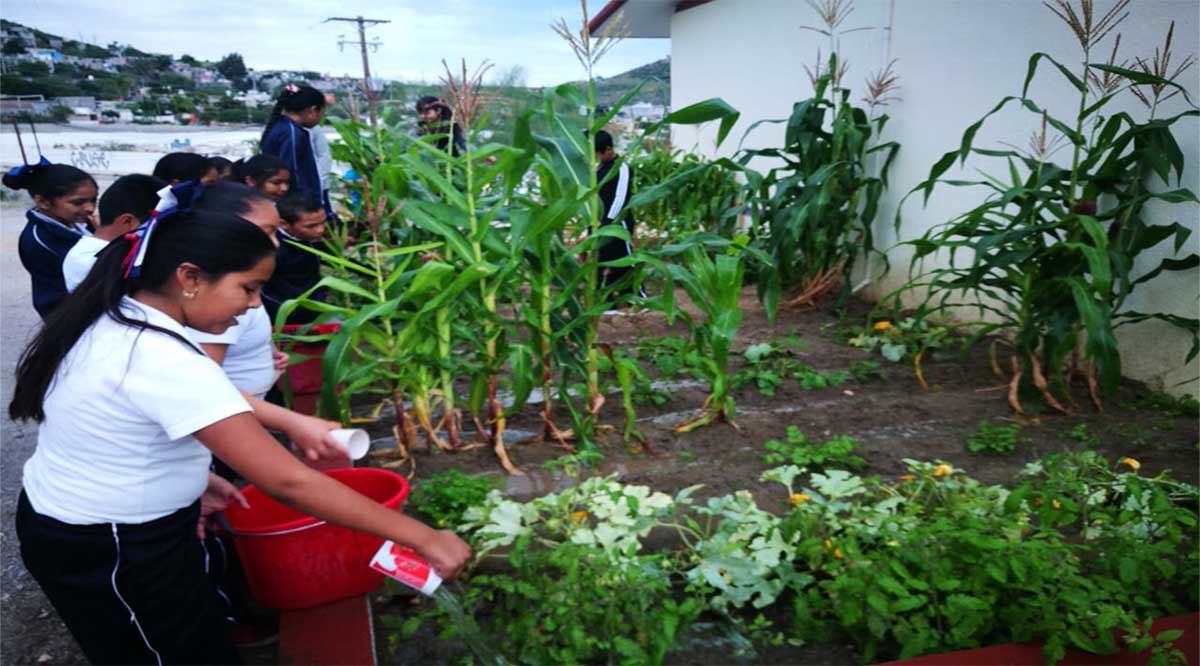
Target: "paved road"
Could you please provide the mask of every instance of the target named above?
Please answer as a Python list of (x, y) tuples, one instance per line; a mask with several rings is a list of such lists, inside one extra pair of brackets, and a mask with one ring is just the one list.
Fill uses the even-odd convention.
[(0, 209), (0, 395), (4, 417), (0, 422), (0, 664), (31, 664), (35, 663), (78, 664), (86, 663), (82, 653), (21, 562), (14, 524), (16, 502), (20, 491), (22, 466), (33, 451), (36, 441), (36, 426), (27, 423), (19, 424), (7, 420), (7, 407), (11, 398), (14, 370), (25, 343), (41, 322), (32, 307), (28, 277), (18, 259), (17, 240), (24, 223), (23, 207), (7, 202)]

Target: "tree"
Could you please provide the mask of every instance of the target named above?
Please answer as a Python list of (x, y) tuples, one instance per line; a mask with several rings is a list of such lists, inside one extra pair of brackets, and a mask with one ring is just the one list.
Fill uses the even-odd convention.
[(14, 38), (5, 42), (2, 49), (0, 52), (5, 55), (16, 55), (25, 53), (26, 49), (22, 40)]
[(242, 56), (237, 53), (231, 53), (222, 58), (217, 64), (215, 69), (232, 82), (246, 77), (247, 71)]
[(201, 65), (199, 61), (192, 56), (187, 54), (183, 54), (179, 59), (181, 62), (190, 66), (197, 67)]

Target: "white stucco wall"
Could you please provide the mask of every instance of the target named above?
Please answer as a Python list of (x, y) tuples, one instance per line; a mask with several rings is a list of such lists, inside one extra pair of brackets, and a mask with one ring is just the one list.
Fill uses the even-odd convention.
[[(863, 97), (865, 76), (896, 57), (903, 99), (886, 110), (891, 117), (884, 137), (902, 144), (876, 225), (878, 247), (889, 248), (898, 240), (891, 227), (900, 198), (926, 177), (935, 160), (958, 146), (963, 131), (1007, 95), (1019, 95), (1030, 54), (1041, 50), (1076, 70), (1082, 53), (1073, 33), (1038, 0), (859, 0), (843, 28), (871, 26), (877, 29), (842, 36), (839, 51), (851, 66), (846, 79), (857, 100)], [(710, 155), (731, 155), (749, 124), (765, 118), (787, 118), (793, 103), (812, 94), (803, 65), (813, 66), (818, 46), (827, 58), (828, 38), (799, 27), (819, 23), (813, 11), (801, 0), (720, 0), (675, 14), (672, 20), (672, 108), (719, 96), (743, 113), (740, 121), (720, 151), (714, 150), (715, 126), (675, 128), (674, 145)], [(1162, 390), (1197, 394), (1200, 364), (1183, 364), (1191, 337), (1163, 323), (1150, 322), (1119, 329), (1124, 374)], [(1132, 3), (1132, 15), (1120, 26), (1122, 58), (1152, 55), (1174, 19), (1174, 63), (1200, 51), (1200, 3), (1195, 0), (1157, 0)], [(1195, 270), (1165, 274), (1136, 291), (1126, 306), (1131, 310), (1168, 312), (1197, 318), (1200, 307), (1200, 275)], [(900, 240), (909, 240), (981, 202), (983, 191), (938, 187), (926, 208), (916, 196), (905, 203)], [(1003, 140), (1023, 147), (1040, 118), (1013, 106), (990, 119), (976, 138), (975, 147), (998, 148)], [(1060, 118), (1073, 119), (1079, 97), (1052, 66), (1044, 62), (1029, 96)], [(1182, 186), (1200, 193), (1200, 121), (1185, 118), (1173, 129), (1187, 160)], [(1200, 210), (1194, 205), (1152, 206), (1150, 222), (1178, 221), (1194, 231), (1182, 254), (1198, 251)], [(906, 282), (909, 253), (905, 247), (888, 250), (893, 270), (863, 293), (876, 298)], [(963, 171), (953, 167), (944, 177), (975, 179), (977, 167), (1003, 175), (1004, 164), (972, 157)], [(761, 126), (746, 142), (746, 146), (782, 145), (783, 125)], [(1127, 92), (1107, 112), (1123, 110), (1140, 119), (1148, 110)], [(1195, 100), (1200, 101), (1200, 67), (1194, 67), (1180, 80)], [(1159, 118), (1188, 108), (1180, 96), (1159, 107)], [(1170, 249), (1168, 242), (1143, 260), (1140, 270), (1152, 268)], [(1112, 45), (1110, 36), (1098, 49), (1104, 59)], [(1054, 159), (1070, 163), (1070, 151), (1065, 147)], [(1111, 3), (1099, 0), (1097, 12), (1106, 11)]]

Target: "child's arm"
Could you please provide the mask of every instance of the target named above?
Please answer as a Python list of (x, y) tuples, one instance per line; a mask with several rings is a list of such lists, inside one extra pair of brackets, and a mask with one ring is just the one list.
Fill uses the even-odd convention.
[[(339, 423), (307, 416), (268, 402), (244, 391), (240, 392), (250, 405), (257, 420), (265, 428), (284, 433), (288, 438), (308, 459), (313, 460), (336, 458), (345, 454), (328, 432), (341, 427)], [(222, 365), (229, 345), (212, 343), (201, 343), (201, 347), (218, 365)]]
[(436, 531), (422, 523), (374, 502), (339, 482), (307, 467), (279, 446), (261, 427), (250, 414), (242, 413), (223, 419), (196, 432), (195, 436), (216, 455), (270, 496), (287, 505), (332, 523), (381, 537), (411, 548), (428, 561), (442, 578), (454, 578), (461, 570), (471, 553), (468, 545), (450, 531)]

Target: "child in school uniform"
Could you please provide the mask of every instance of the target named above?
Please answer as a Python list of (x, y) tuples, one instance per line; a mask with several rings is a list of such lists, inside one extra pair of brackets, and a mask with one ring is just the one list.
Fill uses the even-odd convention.
[[(631, 168), (626, 161), (620, 160), (615, 150), (612, 134), (601, 129), (594, 136), (594, 149), (598, 160), (597, 177), (601, 207), (601, 226), (620, 223), (631, 236), (635, 233), (636, 223), (632, 211), (627, 207), (632, 191), (633, 176)], [(608, 238), (602, 242), (599, 252), (600, 262), (614, 261), (630, 256), (633, 252), (631, 242), (616, 238)], [(601, 284), (606, 288), (621, 282), (634, 268), (630, 266), (600, 267)], [(623, 293), (632, 293), (632, 289), (628, 288), (609, 295), (610, 302), (619, 307), (623, 303), (617, 302)]]
[(318, 126), (324, 116), (326, 101), (323, 93), (307, 85), (286, 84), (281, 92), (261, 137), (261, 153), (279, 158), (290, 171), (290, 191), (303, 194), (323, 204), (328, 218), (332, 216), (332, 210), (328, 201), (324, 199), (319, 169), (308, 130)]
[(174, 185), (185, 182), (194, 181), (207, 185), (219, 181), (219, 171), (207, 158), (201, 155), (192, 153), (175, 152), (165, 155), (158, 160), (153, 171), (153, 175), (170, 185)]
[(130, 174), (117, 179), (100, 197), (98, 206), (99, 222), (91, 236), (83, 236), (65, 255), (62, 267), (63, 278), (66, 289), (71, 292), (81, 283), (94, 263), (96, 255), (113, 240), (133, 231), (149, 218), (159, 199), (157, 192), (167, 185), (156, 177), (139, 174)]
[(210, 166), (216, 170), (216, 182), (226, 181), (230, 181), (234, 180), (233, 169), (234, 162), (226, 157), (220, 156), (209, 156), (207, 159)]
[(30, 275), (33, 307), (44, 320), (68, 294), (63, 275), (63, 261), (69, 251), (82, 237), (90, 235), (98, 192), (96, 182), (89, 174), (72, 166), (52, 164), (43, 158), (39, 163), (15, 168), (5, 174), (1, 182), (11, 189), (29, 191), (35, 205), (26, 212), (27, 222), (19, 238), (18, 251), (22, 265)]
[[(281, 240), (276, 256), (276, 269), (270, 280), (263, 286), (262, 297), (264, 305), (273, 323), (280, 307), (285, 301), (296, 298), (316, 285), (320, 279), (320, 257), (297, 246), (304, 245), (317, 249), (322, 249), (320, 242), (324, 235), (326, 219), (324, 207), (304, 195), (287, 195), (276, 204), (282, 223), (279, 233)], [(296, 308), (288, 318), (286, 324), (305, 324), (313, 322), (320, 313), (302, 308)], [(313, 294), (317, 301), (321, 299), (320, 294)]]
[[(336, 442), (328, 432), (338, 427), (337, 423), (300, 414), (265, 401), (265, 396), (279, 374), (287, 367), (288, 357), (273, 346), (271, 322), (262, 306), (248, 310), (236, 318), (237, 324), (216, 335), (188, 328), (187, 335), (222, 367), (228, 377), (252, 406), (256, 417), (264, 427), (284, 433), (300, 452), (315, 461), (321, 451), (330, 451)], [(256, 225), (277, 245), (276, 232), (281, 222), (273, 202), (249, 187), (232, 183), (219, 183), (204, 189), (191, 185), (179, 185), (163, 189), (153, 195), (155, 203), (149, 205), (163, 215), (173, 215), (184, 201), (184, 208), (198, 212), (232, 213)], [(77, 269), (85, 278), (96, 259), (96, 253), (90, 252), (76, 257), (80, 265)], [(219, 461), (216, 468), (223, 477), (232, 478), (230, 467)], [(77, 283), (67, 285), (73, 292)]]
[(233, 486), (208, 472), (212, 454), (219, 455), (264, 492), (317, 518), (413, 547), (442, 577), (456, 577), (471, 552), (452, 532), (437, 531), (368, 499), (331, 478), (306, 467), (277, 445), (250, 414), (250, 407), (217, 366), (186, 337), (184, 326), (219, 335), (248, 309), (259, 305), (259, 289), (273, 271), (274, 244), (259, 228), (233, 215), (179, 213), (147, 224), (109, 244), (84, 282), (55, 310), (22, 356), (9, 415), (14, 420), (32, 419), (40, 423), (37, 448), (25, 466), (16, 522), (22, 560), (93, 664), (236, 663), (239, 656), (224, 637), (223, 606), (207, 577), (198, 529), (207, 515), (243, 499)]
[(271, 155), (260, 154), (245, 160), (239, 160), (233, 165), (234, 181), (245, 184), (271, 199), (276, 200), (287, 194), (291, 186), (291, 171), (281, 160)]

